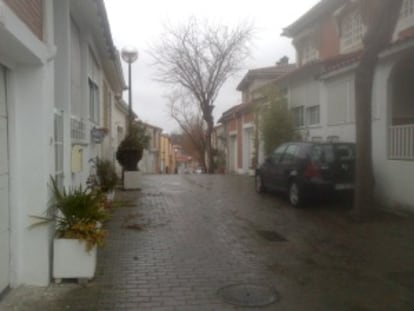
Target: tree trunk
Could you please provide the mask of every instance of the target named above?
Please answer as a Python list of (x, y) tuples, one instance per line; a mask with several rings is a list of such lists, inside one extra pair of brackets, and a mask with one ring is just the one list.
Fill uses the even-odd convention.
[(356, 154), (356, 183), (355, 187), (354, 216), (360, 221), (370, 209), (373, 208), (374, 194), (374, 179), (372, 157), (372, 95), (375, 70), (380, 52), (390, 43), (400, 12), (402, 0), (364, 0), (370, 4), (371, 11), (367, 14), (368, 27), (364, 40), (365, 47), (361, 57), (360, 63), (355, 74), (355, 90), (356, 144), (357, 149)]
[(214, 126), (213, 124), (212, 117), (207, 123), (206, 142), (207, 163), (208, 167), (207, 166), (207, 171), (209, 174), (213, 174), (214, 172), (214, 160), (212, 154), (212, 146), (211, 142), (212, 134)]
[(363, 213), (372, 207), (374, 194), (374, 179), (372, 161), (372, 126), (371, 122), (372, 118), (371, 108), (372, 98), (372, 92), (377, 55), (376, 51), (369, 53), (365, 53), (356, 72), (355, 78), (356, 130), (356, 177), (354, 211), (356, 217), (360, 220)]

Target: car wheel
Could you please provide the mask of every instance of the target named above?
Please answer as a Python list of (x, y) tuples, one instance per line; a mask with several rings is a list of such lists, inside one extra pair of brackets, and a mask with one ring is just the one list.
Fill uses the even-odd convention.
[(290, 184), (289, 189), (289, 194), (288, 192), (289, 197), (289, 200), (290, 204), (294, 207), (299, 207), (302, 205), (303, 201), (303, 197), (301, 189), (295, 181), (294, 181)]
[(261, 193), (265, 192), (265, 188), (263, 182), (262, 176), (259, 174), (258, 173), (255, 177), (255, 188), (257, 193)]

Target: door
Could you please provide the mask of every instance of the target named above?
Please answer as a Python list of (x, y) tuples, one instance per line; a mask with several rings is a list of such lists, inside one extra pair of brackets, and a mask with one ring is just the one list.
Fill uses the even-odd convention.
[(253, 128), (249, 128), (244, 130), (243, 153), (243, 169), (246, 174), (252, 165), (251, 157), (252, 157), (253, 137)]
[(277, 175), (278, 169), (280, 165), (280, 161), (287, 146), (286, 145), (282, 145), (275, 149), (266, 160), (261, 169), (263, 181), (266, 187), (266, 188), (273, 189), (277, 189), (279, 188), (277, 182)]
[(230, 137), (229, 156), (229, 168), (230, 172), (237, 172), (237, 136), (235, 135), (231, 136)]
[(297, 155), (299, 150), (299, 146), (294, 144), (290, 144), (286, 149), (279, 164), (275, 170), (275, 182), (280, 190), (287, 190), (289, 185), (289, 178), (297, 176)]
[(10, 257), (10, 227), (9, 204), (9, 176), (8, 169), (8, 124), (7, 115), (6, 92), (6, 69), (0, 65), (0, 293), (9, 285)]

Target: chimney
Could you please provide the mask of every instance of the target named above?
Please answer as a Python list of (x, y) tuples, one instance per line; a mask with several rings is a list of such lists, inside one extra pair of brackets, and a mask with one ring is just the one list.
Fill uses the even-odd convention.
[(284, 56), (277, 62), (276, 63), (277, 66), (284, 65), (288, 65), (289, 63), (289, 58), (286, 56)]

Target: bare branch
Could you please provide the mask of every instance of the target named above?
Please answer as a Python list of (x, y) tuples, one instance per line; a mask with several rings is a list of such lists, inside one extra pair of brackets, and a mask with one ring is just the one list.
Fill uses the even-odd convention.
[(177, 86), (187, 91), (195, 101), (191, 101), (192, 105), (197, 105), (202, 113), (202, 117), (207, 124), (207, 135), (206, 147), (209, 158), (209, 164), (212, 165), (211, 148), (211, 135), (214, 124), (213, 114), (214, 103), (223, 85), (229, 77), (236, 73), (250, 55), (250, 45), (254, 32), (253, 27), (250, 23), (241, 24), (233, 29), (223, 25), (214, 25), (207, 22), (200, 23), (195, 18), (191, 18), (186, 24), (177, 26), (166, 25), (162, 39), (157, 45), (153, 46), (151, 53), (157, 70), (156, 80), (166, 84)]

